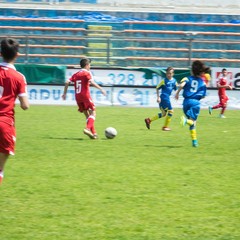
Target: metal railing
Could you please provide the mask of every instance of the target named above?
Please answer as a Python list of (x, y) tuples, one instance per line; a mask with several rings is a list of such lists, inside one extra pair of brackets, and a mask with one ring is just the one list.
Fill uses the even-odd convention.
[[(94, 37), (80, 36), (72, 37), (62, 36), (8, 35), (19, 40), (21, 44), (21, 54), (19, 59), (19, 63), (32, 63), (49, 64), (74, 65), (78, 63), (77, 59), (83, 57), (91, 57), (95, 66), (108, 67), (123, 67), (134, 66), (139, 67), (143, 66), (148, 67), (162, 67), (166, 65), (173, 65), (180, 68), (188, 68), (193, 60), (200, 59), (212, 65), (218, 66), (239, 67), (240, 61), (239, 57), (240, 51), (240, 41), (215, 39), (196, 39), (194, 34), (187, 33), (183, 38), (150, 38), (128, 37)], [(39, 58), (43, 61), (38, 61)], [(71, 41), (72, 43), (66, 43)]]

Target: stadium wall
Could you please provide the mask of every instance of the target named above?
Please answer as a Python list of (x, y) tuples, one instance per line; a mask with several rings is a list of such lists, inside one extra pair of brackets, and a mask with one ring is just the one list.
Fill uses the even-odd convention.
[[(107, 93), (106, 97), (102, 95), (102, 93), (94, 88), (91, 89), (91, 95), (93, 100), (97, 106), (112, 106), (135, 107), (158, 107), (156, 100), (156, 92), (155, 88), (149, 88), (143, 87), (143, 88), (131, 86), (127, 87), (103, 86)], [(28, 91), (30, 102), (30, 104), (49, 105), (76, 105), (73, 86), (70, 86), (68, 90), (68, 95), (66, 101), (63, 101), (61, 98), (63, 91), (64, 86), (48, 85), (28, 85)], [(219, 101), (217, 91), (216, 89), (209, 89), (207, 97), (201, 100), (202, 108), (207, 108), (218, 103)], [(231, 109), (240, 109), (239, 90), (229, 90), (227, 93), (229, 97), (228, 108)], [(171, 98), (172, 104), (174, 108), (182, 108), (183, 97), (180, 97), (178, 101), (174, 100), (174, 94)]]

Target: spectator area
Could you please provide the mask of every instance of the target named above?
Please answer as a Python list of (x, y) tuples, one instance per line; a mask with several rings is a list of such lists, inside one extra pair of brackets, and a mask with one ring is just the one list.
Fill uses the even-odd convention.
[(17, 38), (21, 44), (21, 57), (18, 59), (19, 63), (32, 63), (60, 65), (77, 65), (80, 57), (91, 57), (95, 66), (115, 66), (123, 67), (134, 66), (139, 67), (143, 66), (148, 67), (165, 67), (169, 65), (174, 65), (175, 67), (184, 68), (188, 67), (191, 61), (196, 59), (200, 59), (212, 66), (238, 67), (240, 62), (239, 58), (240, 50), (240, 23), (237, 22), (239, 16), (229, 15), (191, 14), (184, 14), (172, 13), (166, 14), (147, 12), (143, 18), (143, 13), (137, 12), (132, 14), (130, 19), (128, 12), (114, 12), (110, 14), (107, 12), (97, 12), (66, 10), (37, 9), (33, 12), (28, 9), (19, 10), (13, 9), (0, 9), (0, 30), (1, 36), (9, 36)]

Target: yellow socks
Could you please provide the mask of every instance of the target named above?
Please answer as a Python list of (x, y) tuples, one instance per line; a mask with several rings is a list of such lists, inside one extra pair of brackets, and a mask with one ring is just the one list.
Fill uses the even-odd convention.
[(196, 140), (197, 138), (197, 136), (196, 129), (192, 129), (191, 128), (190, 133), (192, 140)]
[(162, 114), (160, 113), (156, 115), (151, 118), (150, 117), (151, 122), (156, 120), (162, 117)]
[(171, 116), (167, 115), (165, 119), (165, 125), (163, 126), (168, 127), (171, 121)]

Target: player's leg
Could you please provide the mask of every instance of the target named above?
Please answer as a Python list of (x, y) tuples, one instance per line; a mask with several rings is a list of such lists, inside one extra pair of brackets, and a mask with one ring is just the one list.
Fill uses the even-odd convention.
[(167, 110), (165, 110), (162, 106), (160, 102), (159, 107), (161, 111), (161, 112), (157, 114), (150, 118), (147, 118), (144, 120), (147, 128), (150, 129), (150, 126), (151, 122), (152, 122), (158, 119), (166, 116)]
[(191, 123), (193, 124), (189, 125), (189, 128), (192, 141), (192, 146), (194, 147), (198, 147), (197, 133), (196, 128), (196, 123), (198, 116), (200, 112), (200, 104), (198, 101), (198, 104), (194, 105), (190, 108), (188, 112), (189, 118), (189, 124)]
[(218, 104), (211, 107), (209, 107), (208, 111), (209, 109), (209, 112), (210, 116), (211, 115), (213, 110), (215, 109), (222, 108), (223, 108), (224, 103), (223, 105), (224, 100), (223, 96), (220, 96), (219, 94), (219, 103)]
[(92, 133), (91, 129), (92, 121), (90, 120), (91, 118), (90, 119), (91, 115), (91, 112), (88, 110), (84, 110), (81, 112), (83, 112), (86, 118), (86, 126), (83, 131), (84, 134), (88, 136), (90, 137), (88, 138), (94, 139), (93, 133)]
[(211, 109), (215, 109), (222, 108), (222, 104), (220, 103), (211, 107), (213, 108)]
[(87, 135), (92, 139), (96, 139), (97, 137), (96, 131), (94, 125), (95, 120), (96, 116), (95, 106), (91, 98), (82, 103), (82, 107), (81, 109), (84, 114), (86, 118), (86, 126), (83, 132)]
[(88, 119), (88, 126), (90, 129), (93, 135), (93, 138), (96, 139), (98, 138), (97, 133), (95, 127), (96, 114), (96, 110), (90, 110), (90, 115)]
[(7, 160), (9, 156), (9, 154), (4, 153), (0, 152), (0, 185), (1, 185), (4, 175), (4, 167)]
[(10, 155), (14, 155), (14, 151), (16, 138), (16, 132), (15, 127), (4, 122), (0, 122), (0, 185), (2, 181), (4, 176), (4, 167), (9, 156)]
[(197, 147), (198, 145), (197, 137), (196, 126), (196, 121), (195, 121), (192, 119), (191, 119), (194, 123), (189, 128), (192, 141), (192, 145), (193, 147)]
[(166, 100), (168, 101), (165, 101), (165, 105), (164, 108), (166, 117), (165, 120), (164, 126), (162, 128), (163, 131), (170, 131), (171, 129), (169, 127), (173, 113), (173, 111), (170, 100)]
[(187, 125), (189, 126), (189, 129), (193, 147), (197, 147), (198, 145), (196, 127), (196, 121), (200, 112), (200, 105), (199, 101), (196, 101), (192, 100), (194, 101), (190, 101), (182, 106), (185, 114), (187, 117), (186, 119), (183, 115), (181, 118), (181, 124), (182, 126)]
[(195, 123), (194, 122), (191, 118), (191, 108), (189, 104), (183, 104), (183, 111), (187, 117), (183, 116), (181, 116), (180, 121), (180, 125), (182, 126), (189, 125), (187, 126), (191, 126)]
[(226, 118), (224, 115), (225, 111), (227, 107), (227, 105), (228, 97), (226, 96), (224, 96), (221, 100), (222, 109), (219, 116), (221, 118)]
[(225, 104), (222, 108), (221, 112), (220, 113), (220, 118), (226, 118), (224, 115), (226, 109), (226, 105)]

